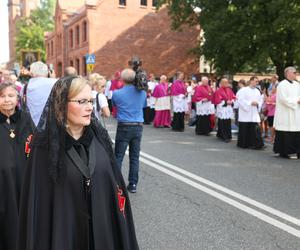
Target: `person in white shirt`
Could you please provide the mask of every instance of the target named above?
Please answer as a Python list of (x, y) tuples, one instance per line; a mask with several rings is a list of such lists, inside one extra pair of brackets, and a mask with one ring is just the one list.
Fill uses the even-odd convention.
[[(108, 106), (111, 113), (112, 111), (112, 91), (110, 90), (112, 82), (110, 81), (112, 80), (108, 80), (106, 83), (106, 85), (104, 94), (106, 97), (108, 102)], [(113, 75), (112, 78), (110, 79), (113, 79)]]
[(238, 112), (239, 129), (237, 146), (242, 148), (263, 149), (264, 145), (261, 135), (259, 124), (260, 122), (260, 117), (259, 113), (261, 109), (263, 102), (263, 98), (260, 92), (256, 87), (259, 82), (258, 78), (255, 76), (251, 77), (249, 82), (249, 86), (243, 88), (238, 91), (236, 96), (238, 103)]
[(296, 69), (293, 67), (287, 67), (284, 72), (285, 72), (285, 79), (279, 83), (277, 88), (276, 105), (274, 120), (274, 125), (276, 133), (275, 136), (275, 140), (273, 149), (275, 153), (279, 153), (279, 157), (288, 158), (290, 154), (297, 154), (297, 158), (300, 159), (300, 84), (296, 80)]
[(104, 77), (97, 73), (94, 73), (89, 76), (89, 84), (91, 85), (92, 89), (93, 98), (95, 99), (94, 108), (94, 112), (96, 117), (100, 122), (101, 120), (101, 116), (104, 117), (109, 117), (110, 115), (110, 111), (109, 109), (107, 100), (104, 94), (106, 81), (105, 77)]
[(36, 127), (37, 126), (41, 116), (43, 110), (53, 86), (57, 80), (53, 78), (47, 78), (48, 74), (48, 66), (41, 61), (37, 61), (30, 65), (30, 73), (32, 77), (29, 81), (27, 85), (24, 85), (21, 91), (21, 95), (30, 113), (32, 119)]
[(149, 124), (152, 122), (153, 122), (155, 114), (155, 98), (152, 96), (153, 92), (154, 89), (157, 84), (156, 80), (155, 82), (155, 78), (154, 74), (150, 74), (149, 76), (149, 80), (147, 84), (148, 85), (147, 96), (147, 108), (146, 106), (143, 110), (144, 122), (144, 124)]

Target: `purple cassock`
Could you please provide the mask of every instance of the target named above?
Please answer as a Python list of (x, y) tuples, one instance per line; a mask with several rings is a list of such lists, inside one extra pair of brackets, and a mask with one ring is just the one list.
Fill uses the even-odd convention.
[(166, 81), (165, 83), (161, 83), (159, 84), (155, 87), (152, 95), (155, 99), (155, 117), (153, 123), (154, 127), (170, 127), (171, 123), (170, 108), (170, 99), (168, 87), (168, 83)]
[(176, 80), (171, 86), (171, 96), (177, 96), (181, 94), (185, 95), (186, 91), (185, 87), (185, 83), (184, 82), (180, 80)]

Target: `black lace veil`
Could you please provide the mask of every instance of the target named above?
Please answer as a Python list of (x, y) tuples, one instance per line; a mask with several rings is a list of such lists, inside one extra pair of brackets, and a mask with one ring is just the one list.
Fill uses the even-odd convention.
[[(45, 106), (39, 122), (34, 135), (32, 145), (35, 146), (46, 147), (48, 154), (48, 168), (50, 176), (56, 181), (64, 176), (64, 162), (65, 152), (66, 136), (68, 105), (68, 97), (71, 84), (73, 80), (80, 78), (84, 81), (86, 81), (85, 79), (80, 77), (68, 76), (69, 77), (64, 77), (58, 80), (53, 87)], [(117, 180), (120, 173), (118, 172), (112, 148), (112, 142), (107, 132), (98, 121), (92, 113), (91, 128), (93, 129), (94, 133), (109, 155), (114, 172)]]
[(49, 96), (36, 129), (33, 139), (32, 146), (46, 146), (48, 153), (49, 169), (49, 173), (55, 181), (58, 177), (59, 169), (61, 169), (63, 164), (63, 157), (62, 157), (65, 147), (65, 139), (67, 116), (68, 99), (68, 95), (71, 83), (77, 77), (65, 77), (58, 80), (54, 85)]

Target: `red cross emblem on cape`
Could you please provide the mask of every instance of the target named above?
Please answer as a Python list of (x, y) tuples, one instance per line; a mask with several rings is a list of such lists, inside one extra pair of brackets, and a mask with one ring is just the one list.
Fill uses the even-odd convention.
[(30, 134), (27, 138), (25, 144), (25, 152), (27, 155), (28, 157), (29, 155), (31, 150), (30, 147), (30, 143), (32, 139), (32, 134)]
[(126, 196), (125, 198), (123, 190), (119, 188), (119, 185), (117, 188), (118, 202), (119, 208), (124, 217), (125, 217), (125, 210)]

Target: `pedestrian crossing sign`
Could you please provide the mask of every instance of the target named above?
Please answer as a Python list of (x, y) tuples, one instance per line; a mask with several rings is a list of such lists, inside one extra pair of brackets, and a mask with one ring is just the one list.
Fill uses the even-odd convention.
[(87, 64), (86, 67), (87, 65), (87, 70), (88, 72), (92, 72), (94, 69), (94, 64)]
[(86, 62), (87, 66), (89, 64), (95, 64), (95, 54), (86, 54), (85, 59), (86, 57)]

